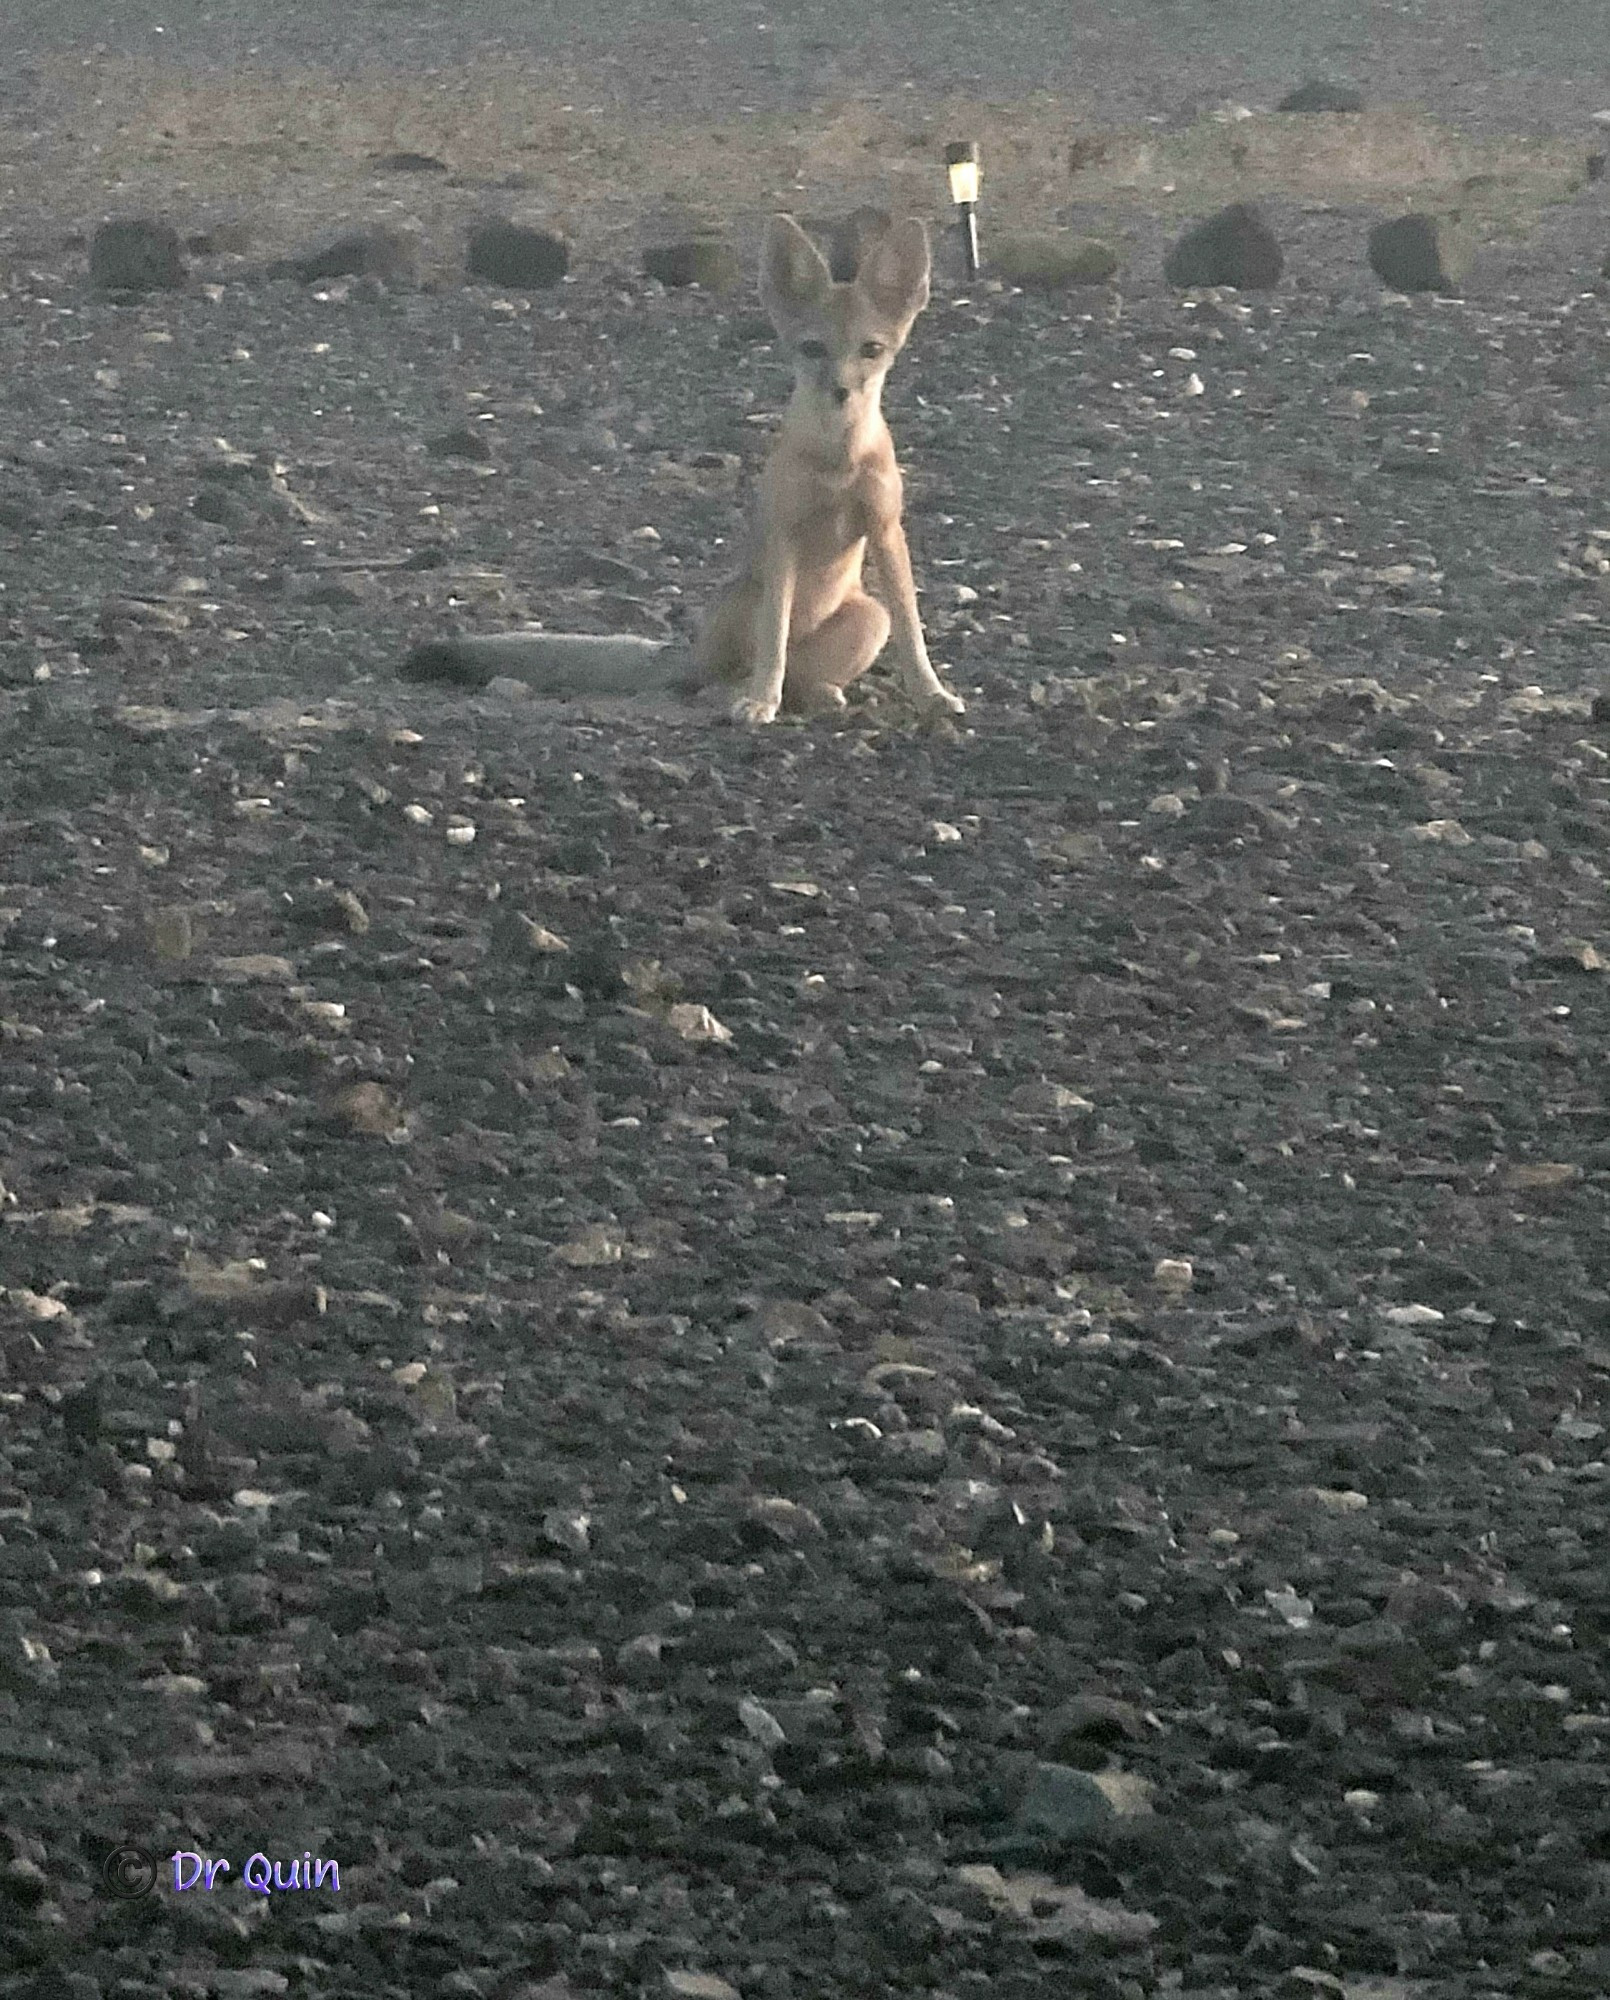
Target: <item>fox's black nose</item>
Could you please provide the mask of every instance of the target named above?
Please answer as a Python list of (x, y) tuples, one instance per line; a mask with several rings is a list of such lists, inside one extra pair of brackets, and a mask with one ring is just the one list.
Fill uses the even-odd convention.
[(832, 390), (835, 403), (841, 407), (849, 401), (850, 392), (847, 388), (840, 386)]

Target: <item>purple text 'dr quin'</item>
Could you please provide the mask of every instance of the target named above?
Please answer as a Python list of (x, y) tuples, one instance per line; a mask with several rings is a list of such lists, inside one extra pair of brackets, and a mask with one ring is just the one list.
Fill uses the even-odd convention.
[(319, 1889), (340, 1891), (339, 1863), (307, 1853), (288, 1859), (272, 1859), (261, 1851), (254, 1852), (236, 1869), (228, 1858), (206, 1856), (191, 1850), (175, 1850), (171, 1857), (173, 1892), (215, 1891), (234, 1878), (248, 1891), (262, 1895)]

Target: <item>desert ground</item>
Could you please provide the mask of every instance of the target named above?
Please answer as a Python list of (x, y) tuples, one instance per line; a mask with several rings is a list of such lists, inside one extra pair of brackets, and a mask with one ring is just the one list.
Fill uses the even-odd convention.
[[(0, 1993), (40, 2000), (583, 2000), (595, 1994), (718, 2000), (1475, 2000), (1610, 1992), (1610, 1533), (1606, 838), (1610, 828), (1610, 318), (1602, 7), (1300, 4), (700, 7), (7, 4), (0, 44)], [(645, 246), (716, 227), (749, 264), (768, 212), (829, 219), (870, 198), (924, 213), (941, 241), (935, 296), (890, 384), (929, 641), (969, 712), (936, 729), (875, 669), (842, 720), (743, 733), (666, 702), (577, 705), (405, 685), (397, 665), (417, 639), (513, 624), (681, 636), (721, 584), (787, 382), (752, 290), (669, 289), (642, 275)], [(1185, 224), (1234, 198), (1258, 203), (1287, 258), (1272, 291), (1175, 292), (1160, 259)], [(1390, 293), (1363, 259), (1369, 227), (1407, 209), (1458, 214), (1476, 249), (1457, 295)], [(182, 288), (108, 294), (87, 275), (94, 229), (134, 214), (196, 239)], [(571, 271), (547, 290), (465, 283), (465, 232), (491, 214), (562, 231)], [(1102, 235), (1122, 259), (1107, 285), (1019, 289), (986, 261), (1007, 229)], [(277, 260), (375, 224), (417, 246), (408, 278), (277, 276)], [(981, 142), (983, 274), (960, 270), (939, 156), (950, 138)], [(1274, 112), (1311, 78), (1357, 86), (1358, 115)]]

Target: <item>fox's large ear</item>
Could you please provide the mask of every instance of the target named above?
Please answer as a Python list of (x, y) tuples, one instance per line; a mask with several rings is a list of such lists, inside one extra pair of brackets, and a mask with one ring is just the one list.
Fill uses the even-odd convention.
[(910, 217), (894, 225), (871, 246), (855, 282), (881, 312), (899, 323), (910, 323), (929, 301), (931, 260), (926, 228), (920, 219)]
[(821, 304), (832, 284), (829, 266), (812, 240), (789, 215), (774, 215), (767, 227), (762, 258), (760, 290), (763, 304), (773, 321)]

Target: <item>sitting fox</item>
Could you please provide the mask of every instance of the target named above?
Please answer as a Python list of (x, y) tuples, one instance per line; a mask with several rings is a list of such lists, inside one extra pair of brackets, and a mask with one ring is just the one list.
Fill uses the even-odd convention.
[[(630, 637), (513, 633), (436, 642), (417, 648), (402, 667), (405, 678), (477, 686), (506, 675), (548, 694), (619, 694), (716, 684), (728, 689), (732, 719), (753, 726), (770, 723), (780, 710), (809, 715), (844, 707), (844, 689), (867, 671), (893, 633), (904, 689), (923, 708), (961, 713), (965, 704), (942, 685), (927, 655), (902, 517), (902, 480), (881, 404), (883, 381), (929, 296), (930, 256), (925, 226), (911, 218), (872, 236), (854, 279), (837, 283), (817, 246), (790, 216), (778, 215), (767, 226), (761, 270), (761, 299), (794, 364), (795, 386), (775, 447), (763, 471), (747, 565), (704, 624), (691, 658), (675, 644)], [(867, 593), (862, 576), (870, 552), (888, 604)]]

